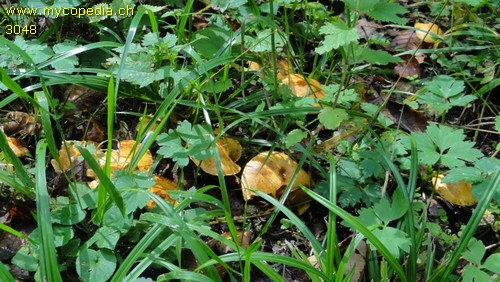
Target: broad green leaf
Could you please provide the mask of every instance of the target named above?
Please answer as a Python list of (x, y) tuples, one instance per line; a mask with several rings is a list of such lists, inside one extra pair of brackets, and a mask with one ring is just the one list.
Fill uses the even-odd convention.
[(252, 40), (248, 43), (249, 45), (249, 49), (254, 52), (261, 52), (270, 51), (276, 48), (280, 48), (280, 47), (284, 46), (285, 43), (282, 37), (277, 33), (275, 33), (275, 43), (274, 47), (271, 43), (272, 43), (271, 38), (271, 33), (274, 32), (270, 29), (266, 29), (258, 32), (257, 37), (250, 39)]
[(53, 222), (65, 225), (73, 225), (77, 223), (82, 221), (86, 216), (86, 212), (82, 210), (78, 204), (73, 204), (67, 205), (57, 207), (51, 211), (51, 217)]
[(462, 180), (463, 180), (470, 183), (480, 182), (484, 180), (484, 177), (482, 176), (482, 172), (479, 168), (473, 167), (458, 167), (450, 170), (443, 179), (442, 181), (443, 183), (452, 182), (456, 182)]
[(466, 249), (462, 254), (466, 260), (467, 260), (479, 266), (480, 265), (486, 251), (485, 247), (482, 241), (478, 240), (475, 238), (471, 238), (471, 239), (468, 244)]
[[(398, 229), (390, 227), (386, 227), (382, 229), (376, 229), (372, 231), (375, 236), (382, 242), (392, 255), (396, 258), (400, 258), (400, 249), (407, 253), (409, 252), (411, 243), (406, 233)], [(369, 241), (370, 246), (375, 249), (376, 249)]]
[(318, 115), (319, 121), (328, 129), (333, 130), (337, 128), (338, 128), (342, 121), (347, 120), (348, 116), (345, 110), (341, 109), (338, 108), (334, 109), (330, 107), (324, 107)]
[(120, 238), (120, 234), (119, 230), (106, 226), (102, 226), (104, 227), (99, 228), (91, 239), (89, 239), (89, 243), (93, 244), (94, 242), (98, 248), (103, 249), (103, 248), (107, 249), (114, 250), (117, 243)]
[(387, 198), (383, 198), (377, 203), (372, 207), (377, 216), (381, 219), (383, 223), (387, 225), (392, 221), (402, 217), (406, 212), (408, 208), (408, 204), (405, 200), (400, 190), (396, 190), (393, 195), (392, 202), (390, 204)]
[(500, 263), (499, 265), (500, 259), (500, 253), (495, 253), (491, 255), (485, 260), (485, 261), (483, 265), (484, 268), (496, 274), (499, 274), (500, 276)]
[[(56, 61), (50, 65), (54, 68), (58, 70), (63, 69), (74, 68), (74, 67), (79, 65), (79, 63), (78, 58), (74, 55), (57, 61)], [(76, 42), (63, 42), (65, 43), (60, 43), (56, 44), (51, 48), (53, 49), (55, 54), (61, 54), (74, 49), (79, 46), (81, 46), (76, 44)]]
[(354, 90), (356, 89), (344, 89), (339, 92), (340, 85), (336, 84), (330, 84), (332, 85), (323, 86), (322, 88), (325, 92), (324, 96), (321, 100), (328, 102), (334, 102), (337, 95), (340, 94), (340, 95), (337, 100), (337, 103), (346, 107), (349, 108), (353, 102), (355, 102), (359, 101), (360, 95)]
[(289, 148), (296, 144), (302, 140), (307, 137), (307, 133), (304, 131), (300, 129), (295, 129), (291, 131), (290, 131), (286, 137), (285, 146), (287, 148)]
[(316, 48), (316, 52), (319, 54), (323, 54), (328, 52), (334, 49), (337, 49), (342, 46), (345, 46), (350, 43), (358, 40), (358, 33), (356, 27), (349, 28), (346, 23), (342, 22), (335, 22), (331, 23), (327, 23), (319, 29), (321, 34), (325, 35), (325, 39), (322, 41), (322, 45)]
[(119, 230), (121, 233), (125, 233), (129, 230), (133, 223), (133, 218), (131, 214), (125, 214), (124, 216), (116, 206), (113, 206), (107, 210), (104, 214), (102, 225), (105, 226), (115, 229)]
[(466, 265), (463, 270), (462, 277), (462, 281), (493, 281), (489, 275), (477, 267), (472, 265)]
[(426, 132), (420, 133), (412, 133), (417, 143), (417, 147), (419, 151), (419, 158), (421, 163), (429, 165), (433, 165), (439, 162), (443, 165), (451, 168), (463, 166), (465, 165), (465, 161), (472, 162), (476, 161), (483, 156), (480, 150), (474, 148), (474, 142), (465, 141), (465, 136), (462, 129), (455, 129), (442, 125), (431, 124), (427, 127)]
[(23, 269), (33, 272), (36, 271), (39, 265), (39, 259), (38, 249), (40, 248), (29, 246), (22, 246), (18, 251), (14, 257), (12, 258), (11, 263), (18, 266)]
[(345, 4), (352, 10), (359, 11), (357, 12), (363, 13), (367, 13), (372, 10), (373, 10), (376, 4), (380, 2), (380, 0), (362, 1), (364, 0), (344, 0)]
[(86, 281), (106, 281), (110, 278), (114, 271), (116, 267), (116, 258), (114, 254), (111, 250), (104, 249), (96, 250), (85, 248), (81, 248), (79, 252), (78, 256), (76, 260), (76, 270), (81, 280)]
[(408, 10), (396, 3), (383, 2), (379, 2), (374, 5), (373, 9), (367, 15), (376, 20), (387, 22), (393, 22), (401, 25), (405, 25), (407, 21), (406, 18), (398, 16), (399, 15), (407, 14)]
[(189, 163), (189, 158), (188, 149), (183, 146), (180, 137), (178, 133), (170, 129), (168, 133), (169, 134), (165, 133), (158, 135), (157, 140), (159, 147), (158, 154), (162, 155), (166, 158), (170, 158), (177, 163), (181, 167), (186, 167)]
[(231, 35), (229, 31), (216, 26), (212, 27), (201, 29), (195, 32), (194, 36), (194, 40), (191, 44), (197, 52), (207, 58), (213, 58), (216, 53), (225, 45), (227, 44), (229, 39)]
[(444, 98), (448, 98), (456, 96), (461, 94), (465, 90), (464, 82), (459, 80), (455, 80), (453, 77), (445, 75), (440, 75), (435, 77), (430, 81), (424, 82), (425, 88), (426, 90), (431, 92), (439, 96)]
[(495, 122), (495, 127), (498, 133), (499, 131), (500, 133), (500, 115), (498, 115), (497, 117), (496, 115)]

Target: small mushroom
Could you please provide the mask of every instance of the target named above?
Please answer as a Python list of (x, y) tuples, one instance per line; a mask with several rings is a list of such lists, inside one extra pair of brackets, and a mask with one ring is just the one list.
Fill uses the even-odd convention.
[[(244, 168), (242, 176), (242, 192), (245, 200), (249, 200), (258, 195), (251, 190), (257, 190), (271, 195), (277, 199), (283, 191), (284, 187), (288, 186), (298, 166), (298, 164), (287, 155), (280, 152), (262, 152), (250, 160)], [(292, 187), (287, 202), (291, 206), (299, 205), (297, 211), (299, 215), (306, 211), (309, 206), (309, 203), (303, 203), (309, 198), (302, 189), (300, 189), (299, 184), (306, 186), (310, 186), (310, 177), (302, 168), (298, 174)]]
[(321, 99), (325, 94), (321, 88), (321, 84), (317, 80), (313, 79), (305, 79), (303, 75), (297, 74), (290, 74), (282, 79), (283, 84), (287, 85), (291, 90), (293, 95), (297, 97), (308, 97)]
[[(220, 159), (222, 168), (223, 175), (225, 176), (237, 174), (242, 168), (235, 162), (241, 157), (242, 147), (240, 143), (236, 140), (227, 136), (221, 136), (216, 142), (216, 144)], [(198, 166), (205, 172), (211, 175), (218, 175), (216, 162), (215, 158), (211, 158), (201, 161), (192, 157), (190, 157), (193, 162)]]
[(415, 33), (417, 37), (427, 43), (436, 43), (436, 40), (433, 38), (443, 35), (443, 33), (441, 29), (436, 25), (432, 23), (415, 23), (414, 27), (417, 28), (416, 33)]

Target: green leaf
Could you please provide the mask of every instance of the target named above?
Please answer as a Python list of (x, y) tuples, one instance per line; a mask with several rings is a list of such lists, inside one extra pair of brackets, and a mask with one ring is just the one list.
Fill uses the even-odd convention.
[(396, 190), (393, 195), (392, 204), (385, 198), (383, 198), (377, 203), (372, 207), (377, 216), (381, 219), (383, 223), (387, 225), (392, 221), (401, 218), (406, 212), (408, 208), (408, 204), (405, 200), (400, 190)]
[(500, 115), (498, 115), (497, 117), (496, 115), (495, 122), (495, 127), (498, 133), (499, 131), (500, 133)]
[(291, 131), (290, 131), (288, 135), (286, 136), (285, 147), (288, 148), (289, 148), (296, 144), (302, 140), (307, 137), (307, 133), (304, 131), (300, 129), (295, 129)]
[(481, 270), (477, 267), (472, 265), (466, 265), (463, 270), (462, 277), (462, 281), (493, 281), (489, 275)]
[(401, 59), (392, 55), (385, 51), (379, 50), (375, 50), (368, 48), (364, 48), (360, 47), (355, 50), (354, 55), (354, 63), (358, 63), (364, 61), (365, 61), (371, 64), (384, 65), (391, 63), (396, 63), (401, 61)]
[(429, 165), (433, 165), (439, 162), (443, 165), (451, 168), (463, 166), (465, 165), (465, 161), (474, 162), (484, 155), (477, 149), (473, 148), (474, 144), (473, 142), (465, 141), (465, 136), (462, 129), (455, 129), (442, 125), (430, 124), (424, 133), (417, 133), (413, 132), (412, 134), (416, 141), (419, 152), (419, 158), (421, 163)]
[[(338, 97), (337, 102), (341, 105), (346, 107), (349, 108), (353, 102), (355, 102), (359, 101), (360, 95), (354, 90), (356, 89), (344, 89), (340, 91), (340, 96)], [(332, 85), (323, 86), (322, 88), (325, 92), (325, 93), (324, 97), (320, 100), (333, 103), (334, 102), (336, 97), (339, 93), (339, 91), (340, 85), (336, 84), (330, 84)]]
[(120, 238), (120, 234), (119, 230), (106, 226), (102, 226), (104, 227), (99, 228), (91, 239), (90, 238), (88, 243), (92, 243), (91, 244), (95, 242), (98, 248), (103, 249), (103, 248), (107, 249), (114, 250), (115, 247), (117, 243)]
[(194, 40), (191, 44), (197, 52), (207, 58), (213, 58), (216, 53), (225, 45), (227, 44), (229, 39), (231, 35), (229, 31), (215, 26), (211, 27), (202, 29), (196, 31), (194, 35)]
[(337, 128), (338, 128), (342, 121), (347, 120), (348, 116), (345, 110), (341, 109), (338, 108), (334, 109), (330, 107), (326, 107), (322, 109), (318, 115), (319, 121), (328, 129), (333, 130)]
[(27, 246), (22, 246), (18, 251), (14, 257), (12, 258), (11, 263), (18, 266), (23, 269), (33, 272), (37, 270), (39, 263), (38, 257), (39, 257), (38, 251), (39, 247)]
[(81, 208), (79, 204), (74, 204), (70, 205), (60, 206), (51, 211), (51, 217), (53, 222), (65, 225), (73, 225), (81, 221), (85, 218), (86, 214)]
[(450, 170), (443, 179), (442, 182), (444, 183), (451, 182), (455, 182), (463, 180), (468, 182), (471, 183), (480, 182), (484, 180), (484, 177), (482, 176), (482, 172), (479, 168), (473, 167), (458, 167)]
[(282, 47), (285, 43), (282, 37), (277, 33), (275, 35), (275, 43), (273, 47), (271, 39), (271, 33), (275, 31), (270, 29), (267, 29), (260, 31), (257, 33), (257, 37), (250, 39), (249, 45), (249, 49), (254, 52), (264, 52), (273, 50), (273, 49)]
[(486, 251), (485, 247), (482, 241), (478, 240), (475, 238), (471, 238), (468, 245), (466, 249), (462, 254), (466, 260), (470, 261), (478, 266), (480, 265)]
[(373, 9), (367, 14), (372, 18), (376, 20), (387, 22), (393, 22), (401, 25), (405, 25), (407, 21), (406, 18), (399, 17), (398, 14), (405, 14), (409, 11), (397, 3), (379, 2), (374, 5)]
[[(383, 229), (376, 229), (372, 231), (374, 235), (382, 242), (392, 255), (396, 258), (400, 258), (400, 249), (407, 253), (409, 252), (411, 243), (406, 233), (401, 230), (390, 227), (386, 227)], [(370, 246), (374, 249), (376, 249), (369, 240)]]
[(114, 271), (116, 267), (116, 258), (114, 254), (111, 250), (103, 249), (98, 250), (94, 250), (86, 248), (81, 248), (79, 252), (78, 256), (76, 260), (76, 270), (80, 278), (84, 281), (106, 281), (110, 278)]
[(179, 134), (173, 130), (169, 130), (168, 134), (165, 133), (158, 135), (157, 140), (159, 147), (158, 154), (162, 155), (166, 158), (170, 158), (177, 163), (181, 167), (186, 167), (189, 163), (189, 158), (188, 149), (183, 146)]
[(499, 261), (500, 263), (500, 253), (494, 253), (488, 257), (483, 265), (484, 268), (492, 272), (500, 275), (500, 266)]
[(327, 23), (320, 28), (320, 34), (325, 35), (325, 39), (322, 41), (322, 45), (316, 48), (316, 52), (321, 55), (330, 51), (334, 49), (338, 49), (339, 47), (344, 46), (350, 43), (358, 40), (358, 33), (356, 27), (349, 28), (346, 23), (342, 22), (334, 22), (332, 23)]
[[(63, 69), (74, 68), (74, 67), (79, 65), (79, 63), (78, 58), (74, 55), (69, 57), (68, 57), (61, 60), (58, 60), (51, 64), (53, 68), (58, 70)], [(77, 42), (66, 42), (62, 43), (59, 43), (54, 45), (52, 48), (53, 49), (55, 54), (62, 54), (68, 51), (70, 51), (80, 46), (75, 43)]]
[(431, 92), (436, 95), (444, 98), (448, 98), (456, 96), (461, 94), (465, 90), (464, 82), (455, 80), (453, 77), (445, 75), (440, 75), (435, 77), (430, 81), (424, 83), (426, 90)]

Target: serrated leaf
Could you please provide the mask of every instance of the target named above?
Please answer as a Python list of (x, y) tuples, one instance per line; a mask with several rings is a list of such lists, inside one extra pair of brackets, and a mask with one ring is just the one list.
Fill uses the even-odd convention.
[(466, 249), (462, 254), (466, 260), (467, 260), (477, 265), (481, 265), (481, 261), (486, 251), (485, 247), (482, 241), (478, 240), (475, 238), (471, 238), (471, 239), (468, 244)]
[(465, 89), (464, 82), (459, 80), (455, 80), (453, 77), (445, 75), (440, 75), (435, 77), (430, 81), (424, 83), (425, 89), (439, 96), (444, 98), (448, 98), (456, 96), (462, 93)]
[(379, 2), (374, 5), (373, 9), (367, 14), (372, 18), (376, 20), (388, 22), (393, 22), (401, 25), (405, 25), (407, 21), (406, 19), (398, 16), (398, 14), (405, 14), (409, 11), (397, 3)]
[(336, 108), (337, 109), (334, 109), (330, 107), (327, 107), (322, 109), (320, 113), (318, 115), (319, 121), (328, 129), (333, 130), (337, 128), (338, 128), (342, 121), (347, 120), (348, 116), (345, 110)]
[(295, 129), (291, 131), (290, 131), (286, 137), (285, 146), (287, 148), (289, 148), (296, 144), (302, 140), (307, 137), (307, 133), (304, 131), (300, 129)]
[(446, 183), (451, 182), (457, 182), (462, 180), (471, 183), (479, 182), (484, 180), (484, 177), (482, 175), (482, 171), (479, 169), (475, 167), (458, 167), (449, 171), (444, 178), (442, 182)]
[(184, 167), (188, 165), (189, 161), (189, 156), (188, 151), (182, 144), (180, 137), (177, 132), (173, 131), (174, 130), (169, 130), (168, 134), (165, 133), (161, 134), (157, 137), (157, 141), (160, 148), (158, 151), (158, 154), (162, 155), (166, 158), (170, 158), (177, 163), (180, 167)]
[(354, 62), (358, 63), (359, 62), (365, 61), (371, 64), (384, 65), (391, 63), (396, 63), (401, 61), (401, 59), (392, 55), (385, 51), (379, 50), (375, 50), (368, 48), (360, 48), (355, 49), (354, 56)]
[[(392, 255), (396, 258), (400, 258), (400, 249), (407, 253), (409, 252), (411, 243), (406, 233), (398, 229), (390, 227), (386, 227), (383, 229), (376, 229), (372, 231), (375, 236), (382, 242)], [(370, 244), (372, 248), (376, 249), (371, 243)]]
[(317, 47), (315, 51), (319, 54), (323, 54), (328, 52), (334, 49), (338, 49), (340, 46), (344, 46), (350, 43), (358, 40), (358, 33), (356, 27), (349, 28), (346, 23), (342, 22), (335, 22), (331, 23), (327, 23), (320, 28), (320, 34), (326, 35), (324, 39), (321, 46)]
[(466, 165), (464, 161), (473, 162), (482, 157), (482, 152), (474, 148), (474, 142), (465, 141), (465, 136), (462, 129), (455, 129), (442, 125), (438, 125), (431, 124), (427, 127), (426, 132), (420, 133), (412, 133), (417, 143), (417, 147), (419, 151), (419, 159), (422, 164), (433, 165), (439, 161), (443, 165), (452, 168)]

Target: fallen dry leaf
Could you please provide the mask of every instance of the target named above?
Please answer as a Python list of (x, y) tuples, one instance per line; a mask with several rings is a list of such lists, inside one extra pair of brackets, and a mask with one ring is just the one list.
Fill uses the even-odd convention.
[(404, 129), (410, 132), (421, 132), (425, 131), (428, 123), (426, 118), (422, 113), (415, 110), (405, 104), (401, 104), (393, 101), (388, 101), (385, 108), (383, 109), (383, 113), (387, 116), (394, 122), (399, 125)]
[[(258, 195), (250, 190), (257, 190), (270, 195), (278, 199), (283, 192), (283, 189), (290, 184), (291, 179), (299, 165), (287, 155), (280, 152), (262, 152), (250, 160), (246, 165), (243, 171), (242, 178), (242, 191), (244, 200), (249, 200)], [(300, 189), (299, 184), (310, 187), (311, 183), (309, 175), (301, 168), (291, 189), (287, 202), (290, 206), (298, 206), (297, 212), (299, 215), (306, 211), (310, 204), (306, 202), (309, 198), (302, 189)]]
[(9, 146), (17, 157), (20, 157), (25, 156), (29, 154), (29, 150), (25, 147), (22, 145), (20, 141), (13, 137), (7, 137), (7, 141)]
[(432, 183), (436, 186), (434, 186), (439, 195), (449, 202), (456, 205), (463, 206), (469, 206), (476, 205), (477, 201), (472, 194), (471, 184), (464, 181), (453, 182), (445, 183), (441, 182), (445, 175), (441, 174), (436, 177), (432, 177)]
[(421, 75), (420, 64), (418, 60), (413, 56), (409, 55), (403, 55), (405, 56), (401, 56), (402, 62), (398, 62), (394, 68), (396, 74), (403, 78), (406, 78), (412, 80), (419, 78)]
[(39, 132), (41, 128), (40, 119), (35, 119), (33, 115), (23, 112), (16, 111), (12, 111), (7, 113), (6, 118), (12, 120), (2, 124), (3, 130), (6, 135), (13, 135), (18, 133), (22, 136), (35, 135)]
[(436, 43), (436, 40), (433, 38), (437, 38), (443, 34), (442, 30), (436, 25), (432, 23), (420, 23), (416, 22), (414, 26), (417, 30), (415, 32), (416, 36), (421, 40), (427, 43)]

